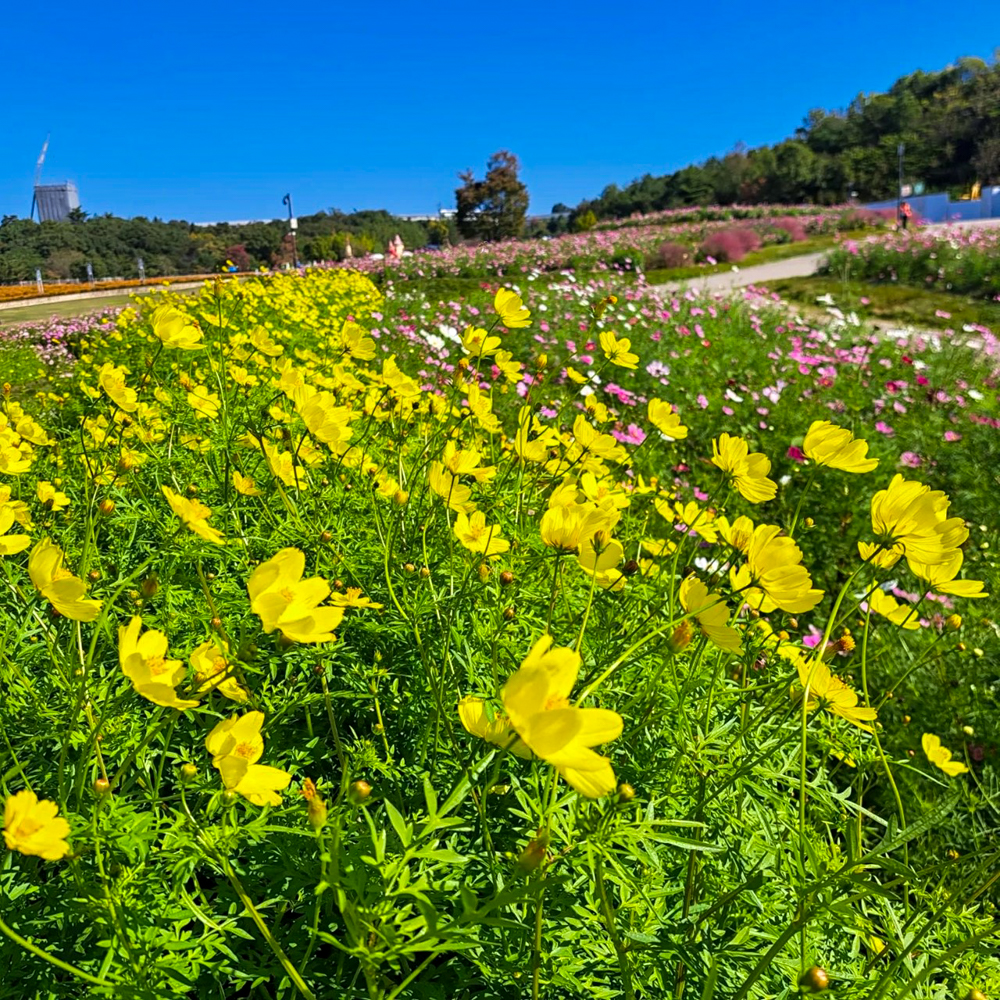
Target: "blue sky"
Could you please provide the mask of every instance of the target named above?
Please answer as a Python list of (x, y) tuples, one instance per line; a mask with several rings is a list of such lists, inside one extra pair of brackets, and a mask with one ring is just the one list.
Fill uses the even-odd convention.
[(608, 182), (623, 184), (645, 172), (664, 173), (743, 143), (772, 143), (792, 133), (811, 107), (844, 107), (857, 92), (884, 89), (903, 72), (938, 69), (962, 55), (989, 57), (1000, 39), (995, 3), (969, 2), (954, 10), (928, 0), (852, 0), (820, 5), (806, 2), (610, 3), (433, 3), (210, 3), (202, 5), (84, 4), (48, 0), (44, 5), (10, 4), (4, 14), (5, 107), (0, 118), (0, 213), (28, 214), (35, 160), (47, 132), (53, 134), (43, 180), (76, 180), (85, 211), (205, 221), (283, 215), (282, 196), (290, 190), (298, 214), (329, 208), (425, 212), (452, 205), (457, 171), (470, 166), (480, 174), (490, 153), (506, 146), (521, 158), (535, 213), (598, 194)]

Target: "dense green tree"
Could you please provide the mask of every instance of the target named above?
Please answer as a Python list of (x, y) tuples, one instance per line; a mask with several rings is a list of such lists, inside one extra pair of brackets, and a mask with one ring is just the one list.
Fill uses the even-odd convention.
[(463, 185), (456, 190), (457, 225), (463, 236), (492, 240), (515, 237), (521, 234), (529, 201), (527, 188), (519, 178), (520, 165), (516, 155), (501, 149), (490, 157), (484, 179), (477, 181), (471, 169), (458, 174)]
[(749, 150), (739, 147), (729, 153), (663, 176), (644, 175), (623, 188), (609, 184), (598, 198), (577, 205), (575, 216), (591, 210), (598, 219), (623, 218), (636, 212), (713, 203), (808, 202), (826, 205), (843, 201), (855, 191), (861, 201), (894, 198), (898, 181), (898, 144), (905, 144), (905, 181), (923, 181), (929, 190), (968, 191), (975, 181), (994, 183), (1000, 180), (1000, 63), (995, 56), (991, 64), (975, 58), (963, 58), (936, 74), (918, 71), (898, 79), (886, 94), (858, 94), (844, 110), (811, 109), (794, 136), (777, 144)]

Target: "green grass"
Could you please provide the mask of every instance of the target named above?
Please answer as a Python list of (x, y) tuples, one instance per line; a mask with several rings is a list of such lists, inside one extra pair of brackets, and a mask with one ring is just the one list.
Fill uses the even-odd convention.
[[(815, 306), (818, 296), (830, 293), (839, 308), (856, 311), (867, 318), (891, 321), (928, 329), (957, 329), (966, 324), (977, 324), (1000, 330), (1000, 303), (951, 293), (897, 285), (877, 285), (854, 281), (846, 283), (830, 275), (784, 279), (768, 283), (768, 289), (791, 301)], [(939, 317), (938, 312), (948, 313)]]

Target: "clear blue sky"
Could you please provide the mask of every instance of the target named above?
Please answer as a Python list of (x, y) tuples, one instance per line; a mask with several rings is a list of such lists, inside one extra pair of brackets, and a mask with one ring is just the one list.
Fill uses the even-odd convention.
[(844, 107), (858, 92), (884, 89), (903, 72), (938, 69), (962, 55), (989, 57), (1000, 39), (996, 2), (973, 1), (949, 7), (929, 0), (846, 0), (820, 5), (804, 0), (627, 3), (512, 1), (497, 4), (428, 2), (143, 4), (103, 0), (95, 4), (50, 0), (6, 5), (2, 27), (5, 106), (0, 116), (0, 213), (28, 214), (35, 160), (47, 132), (53, 134), (43, 179), (77, 181), (84, 211), (205, 221), (283, 215), (282, 196), (290, 190), (298, 215), (329, 208), (425, 212), (452, 205), (457, 171), (470, 166), (480, 174), (491, 151), (507, 146), (521, 158), (535, 213), (598, 194), (609, 181), (623, 184), (647, 171), (659, 174), (724, 151), (740, 140), (752, 145), (774, 142), (792, 133), (811, 107)]

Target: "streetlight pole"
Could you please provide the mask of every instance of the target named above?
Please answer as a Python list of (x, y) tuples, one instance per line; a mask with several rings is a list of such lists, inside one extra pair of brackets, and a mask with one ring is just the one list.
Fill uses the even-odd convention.
[(283, 197), (283, 202), (288, 208), (289, 226), (290, 234), (292, 238), (293, 254), (293, 262), (294, 266), (298, 267), (297, 241), (296, 240), (297, 220), (294, 215), (291, 196), (289, 192)]
[(902, 226), (902, 202), (903, 172), (905, 144), (900, 142), (897, 147), (898, 161), (897, 209), (897, 225)]

